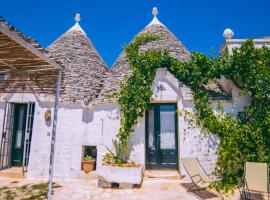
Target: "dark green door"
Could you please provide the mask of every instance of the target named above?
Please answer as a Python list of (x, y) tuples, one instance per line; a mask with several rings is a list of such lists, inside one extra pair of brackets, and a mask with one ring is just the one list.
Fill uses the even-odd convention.
[(149, 110), (146, 115), (146, 160), (147, 162), (146, 167), (149, 169), (178, 169), (178, 154), (177, 125), (176, 104), (153, 104)]
[(23, 162), (23, 156), (24, 142), (24, 138), (26, 125), (27, 105), (28, 104), (15, 104), (14, 117), (14, 130), (13, 134), (12, 151), (12, 165), (15, 166), (22, 166)]

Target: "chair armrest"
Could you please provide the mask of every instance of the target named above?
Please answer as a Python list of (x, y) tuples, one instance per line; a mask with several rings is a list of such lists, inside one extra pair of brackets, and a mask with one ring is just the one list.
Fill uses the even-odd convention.
[(194, 175), (189, 177), (193, 178), (197, 176), (201, 177), (200, 178), (202, 177), (198, 174)]

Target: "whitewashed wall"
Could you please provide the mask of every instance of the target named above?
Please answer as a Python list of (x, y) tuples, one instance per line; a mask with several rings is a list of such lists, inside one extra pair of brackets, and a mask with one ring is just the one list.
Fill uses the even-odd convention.
[[(203, 166), (209, 173), (213, 171), (216, 163), (219, 140), (217, 136), (208, 133), (200, 127), (197, 127), (194, 122), (190, 122), (190, 113), (194, 113), (194, 103), (192, 97), (192, 92), (165, 69), (158, 69), (154, 83), (152, 88), (154, 92), (151, 100), (155, 103), (176, 103), (179, 111), (178, 116), (178, 143), (179, 169), (181, 174), (185, 176), (185, 171), (181, 163), (181, 158), (188, 157), (198, 157)], [(134, 150), (131, 155), (131, 160), (135, 160), (145, 166), (145, 118), (141, 118), (135, 127), (135, 131), (132, 136), (131, 140), (134, 144)], [(242, 97), (239, 94), (240, 90), (231, 83), (230, 88), (233, 96), (232, 101), (213, 101), (213, 108), (215, 111), (218, 104), (221, 104), (225, 111), (234, 115), (237, 115), (238, 111), (243, 109), (243, 107), (249, 103), (249, 99), (248, 95)], [(161, 91), (157, 89), (161, 84), (165, 89)], [(224, 86), (230, 83), (226, 82)]]
[[(105, 145), (112, 149), (111, 142), (118, 131), (119, 127), (119, 110), (117, 105), (110, 104), (112, 105), (99, 105), (88, 108), (83, 107), (80, 105), (60, 105), (58, 117), (55, 156), (55, 164), (54, 173), (55, 177), (66, 178), (79, 177), (83, 177), (83, 173), (81, 170), (81, 160), (83, 152), (83, 146), (96, 146), (98, 153), (98, 165), (101, 164), (102, 155), (107, 152)], [(52, 123), (46, 123), (44, 116), (46, 111), (50, 109), (53, 114), (53, 103), (40, 102), (40, 99), (36, 96), (32, 94), (12, 94), (10, 95), (1, 95), (1, 97), (5, 96), (6, 97), (1, 99), (0, 108), (0, 128), (2, 129), (5, 102), (24, 103), (31, 102), (35, 102), (35, 109), (33, 130), (29, 164), (27, 176), (34, 178), (48, 178), (50, 146), (51, 139)], [(103, 134), (107, 136), (102, 136)]]
[[(55, 177), (65, 178), (84, 177), (81, 167), (81, 163), (83, 146), (97, 146), (97, 167), (102, 164), (102, 157), (107, 151), (106, 147), (112, 148), (112, 139), (114, 139), (120, 126), (119, 111), (119, 107), (115, 104), (105, 104), (92, 106), (87, 108), (81, 105), (71, 104), (61, 104), (59, 109), (57, 129), (54, 173)], [(156, 103), (168, 102), (177, 104), (179, 112), (178, 117), (178, 131), (179, 166), (181, 174), (186, 174), (180, 162), (181, 158), (193, 156), (198, 157), (207, 171), (210, 172), (214, 169), (217, 156), (217, 152), (219, 140), (216, 136), (206, 133), (199, 127), (194, 126), (190, 121), (187, 113), (191, 113), (195, 110), (190, 89), (185, 86), (164, 69), (158, 69), (153, 86), (154, 93), (151, 100)], [(28, 171), (28, 177), (45, 178), (48, 176), (50, 146), (51, 137), (52, 123), (46, 123), (44, 115), (48, 108), (53, 112), (53, 103), (45, 99), (32, 94), (10, 94), (12, 95), (1, 95), (0, 100), (0, 125), (2, 128), (4, 111), (4, 101), (13, 102), (36, 102), (32, 141)], [(145, 166), (145, 119), (143, 116), (134, 127), (134, 132), (131, 137), (131, 142), (133, 149), (130, 159), (139, 163)], [(249, 101), (248, 96), (242, 97), (238, 96), (239, 90), (234, 86), (225, 81), (223, 84), (232, 91), (233, 97), (233, 101), (219, 101), (223, 106), (226, 111), (236, 115), (238, 110), (241, 110)], [(160, 91), (156, 88), (163, 84), (164, 90)]]
[(51, 137), (51, 127), (45, 124), (44, 114), (48, 108), (52, 108), (54, 104), (50, 103), (44, 103), (46, 102), (41, 103), (39, 98), (33, 94), (1, 94), (0, 120), (1, 130), (2, 131), (3, 120), (4, 114), (4, 108), (5, 102), (22, 103), (34, 102), (35, 104), (34, 122), (33, 127), (32, 141), (30, 153), (29, 168), (29, 172), (38, 177), (43, 176), (48, 176), (49, 156), (49, 152), (50, 148), (49, 147)]
[(119, 128), (119, 111), (117, 105), (97, 105), (99, 106), (92, 107), (88, 109), (84, 109), (81, 107), (69, 106), (61, 107), (59, 111), (59, 117), (57, 129), (55, 165), (55, 177), (78, 177), (82, 176), (81, 167), (81, 163), (83, 146), (97, 146), (97, 156), (98, 154), (97, 164), (100, 165), (102, 157), (101, 154), (103, 155), (105, 151), (105, 145), (111, 148), (111, 141), (115, 136)]

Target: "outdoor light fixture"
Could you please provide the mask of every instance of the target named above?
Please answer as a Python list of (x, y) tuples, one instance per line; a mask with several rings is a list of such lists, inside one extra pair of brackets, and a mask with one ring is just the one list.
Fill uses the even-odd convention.
[(51, 109), (47, 109), (44, 115), (45, 121), (47, 122), (51, 121)]

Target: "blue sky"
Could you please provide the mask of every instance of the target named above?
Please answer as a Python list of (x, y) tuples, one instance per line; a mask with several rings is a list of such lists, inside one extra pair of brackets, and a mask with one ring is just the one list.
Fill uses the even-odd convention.
[(152, 7), (157, 6), (159, 10), (158, 18), (164, 24), (175, 34), (190, 51), (194, 51), (203, 52), (209, 55), (213, 49), (217, 52), (224, 40), (222, 34), (224, 29), (228, 27), (232, 29), (235, 34), (235, 38), (245, 38), (250, 37), (254, 38), (266, 36), (270, 36), (270, 0), (113, 0), (8, 0), (0, 0), (0, 15), (4, 17), (7, 21), (27, 35), (36, 39), (42, 46), (46, 47), (76, 23), (73, 18), (76, 13), (80, 13), (82, 18), (81, 25), (88, 35), (107, 64), (111, 66), (122, 50), (122, 46), (127, 43), (142, 29), (152, 20)]

